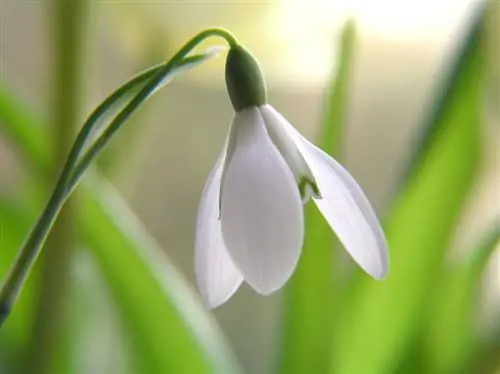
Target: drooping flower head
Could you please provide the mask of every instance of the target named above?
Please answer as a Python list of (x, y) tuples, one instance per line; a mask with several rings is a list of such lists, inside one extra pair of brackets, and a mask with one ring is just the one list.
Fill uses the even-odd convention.
[(212, 308), (225, 302), (237, 289), (244, 279), (257, 292), (266, 295), (280, 289), (292, 274), (300, 257), (304, 234), (304, 218), (303, 205), (311, 200), (315, 202), (329, 224), (353, 259), (368, 273), (378, 279), (384, 279), (390, 266), (386, 240), (379, 222), (368, 200), (354, 179), (339, 163), (306, 139), (280, 114), (268, 104), (264, 78), (256, 60), (243, 46), (235, 46), (229, 50), (226, 63), (226, 84), (235, 113), (225, 145), (204, 187), (198, 212), (195, 251), (195, 269), (199, 288), (205, 302)]

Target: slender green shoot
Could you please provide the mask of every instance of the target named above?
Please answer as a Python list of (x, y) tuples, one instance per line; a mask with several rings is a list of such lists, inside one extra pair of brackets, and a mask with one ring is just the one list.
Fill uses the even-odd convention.
[[(52, 194), (39, 219), (28, 236), (0, 291), (0, 328), (8, 316), (32, 268), (57, 217), (68, 198), (77, 185), (83, 174), (90, 164), (99, 154), (112, 137), (139, 107), (154, 93), (160, 88), (168, 83), (177, 75), (215, 56), (214, 51), (188, 56), (191, 51), (208, 37), (217, 36), (226, 40), (230, 47), (234, 47), (238, 45), (236, 38), (228, 31), (217, 28), (213, 28), (202, 31), (191, 39), (167, 62), (144, 72), (124, 85), (104, 101), (90, 116), (82, 128), (75, 141)], [(123, 102), (128, 102), (105, 128), (106, 117)], [(130, 100), (125, 100), (133, 96)], [(101, 131), (100, 135), (95, 135)]]

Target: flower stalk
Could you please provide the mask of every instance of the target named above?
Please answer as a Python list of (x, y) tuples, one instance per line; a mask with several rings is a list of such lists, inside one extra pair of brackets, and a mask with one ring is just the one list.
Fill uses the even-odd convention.
[[(183, 68), (195, 66), (214, 55), (209, 53), (189, 55), (191, 51), (206, 39), (214, 36), (223, 38), (232, 49), (239, 45), (235, 37), (228, 31), (218, 28), (210, 28), (199, 33), (191, 39), (166, 63), (148, 70), (134, 78), (116, 91), (103, 102), (90, 116), (77, 136), (51, 196), (40, 217), (21, 248), (18, 256), (0, 290), (0, 328), (9, 315), (39, 255), (55, 221), (68, 198), (76, 187), (84, 172), (120, 128), (151, 95), (168, 82), (177, 74), (184, 72)], [(95, 140), (95, 135), (103, 124), (103, 117), (109, 114), (113, 107), (129, 96), (131, 92), (136, 93), (121, 109), (114, 117)]]

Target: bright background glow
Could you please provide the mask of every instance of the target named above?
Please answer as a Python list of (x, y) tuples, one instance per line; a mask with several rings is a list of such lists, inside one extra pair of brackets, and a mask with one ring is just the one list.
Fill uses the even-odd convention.
[(453, 37), (459, 19), (463, 17), (474, 1), (468, 0), (452, 0), (438, 1), (428, 0), (415, 2), (392, 0), (372, 1), (368, 0), (340, 1), (318, 0), (281, 0), (274, 9), (265, 28), (268, 34), (275, 37), (279, 44), (285, 45), (284, 54), (290, 62), (290, 70), (304, 72), (304, 78), (320, 81), (328, 77), (331, 71), (332, 53), (331, 55), (332, 44), (342, 24), (349, 18), (355, 19), (362, 33), (372, 38), (378, 38), (395, 43), (419, 43), (426, 42), (441, 43)]
[[(337, 45), (338, 32), (348, 18), (355, 18), (361, 33), (366, 38), (383, 40), (387, 43), (403, 44), (414, 43), (428, 43), (431, 49), (453, 39), (463, 19), (477, 0), (446, 0), (440, 1), (426, 0), (415, 2), (391, 0), (372, 1), (368, 0), (339, 1), (321, 0), (278, 0), (272, 1), (199, 2), (186, 1), (177, 3), (165, 2), (140, 3), (104, 2), (110, 17), (117, 20), (118, 27), (110, 31), (126, 35), (122, 40), (134, 55), (150, 43), (151, 33), (159, 34), (174, 45), (180, 44), (196, 30), (213, 25), (222, 25), (236, 32), (238, 37), (257, 54), (272, 79), (283, 80), (298, 79), (316, 84), (325, 80), (331, 73)], [(199, 15), (192, 12), (193, 6), (200, 9)], [(204, 80), (197, 73), (194, 79)]]
[[(117, 17), (122, 27), (115, 30), (128, 36), (122, 40), (135, 52), (143, 49), (150, 35), (146, 30), (155, 33), (165, 33), (165, 37), (176, 45), (187, 39), (195, 30), (214, 25), (223, 25), (237, 32), (239, 38), (251, 47), (274, 79), (300, 79), (304, 81), (317, 83), (325, 80), (331, 73), (336, 50), (338, 32), (348, 18), (355, 18), (362, 35), (367, 38), (383, 40), (388, 43), (402, 44), (415, 43), (429, 43), (429, 48), (440, 46), (455, 37), (463, 19), (478, 0), (426, 0), (415, 2), (392, 0), (371, 1), (367, 0), (340, 1), (320, 0), (279, 0), (272, 1), (204, 2), (179, 2), (174, 8), (170, 2), (156, 2), (148, 4), (111, 2), (105, 3), (112, 18)], [(193, 5), (201, 9), (199, 15), (191, 12)]]

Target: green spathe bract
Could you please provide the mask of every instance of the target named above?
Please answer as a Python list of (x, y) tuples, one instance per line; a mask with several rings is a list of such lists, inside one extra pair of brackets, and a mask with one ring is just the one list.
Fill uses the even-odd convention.
[(267, 93), (265, 81), (259, 65), (257, 61), (250, 52), (240, 45), (230, 48), (227, 57), (225, 71), (226, 85), (231, 102), (236, 112), (238, 112), (246, 108), (260, 106), (267, 103)]

